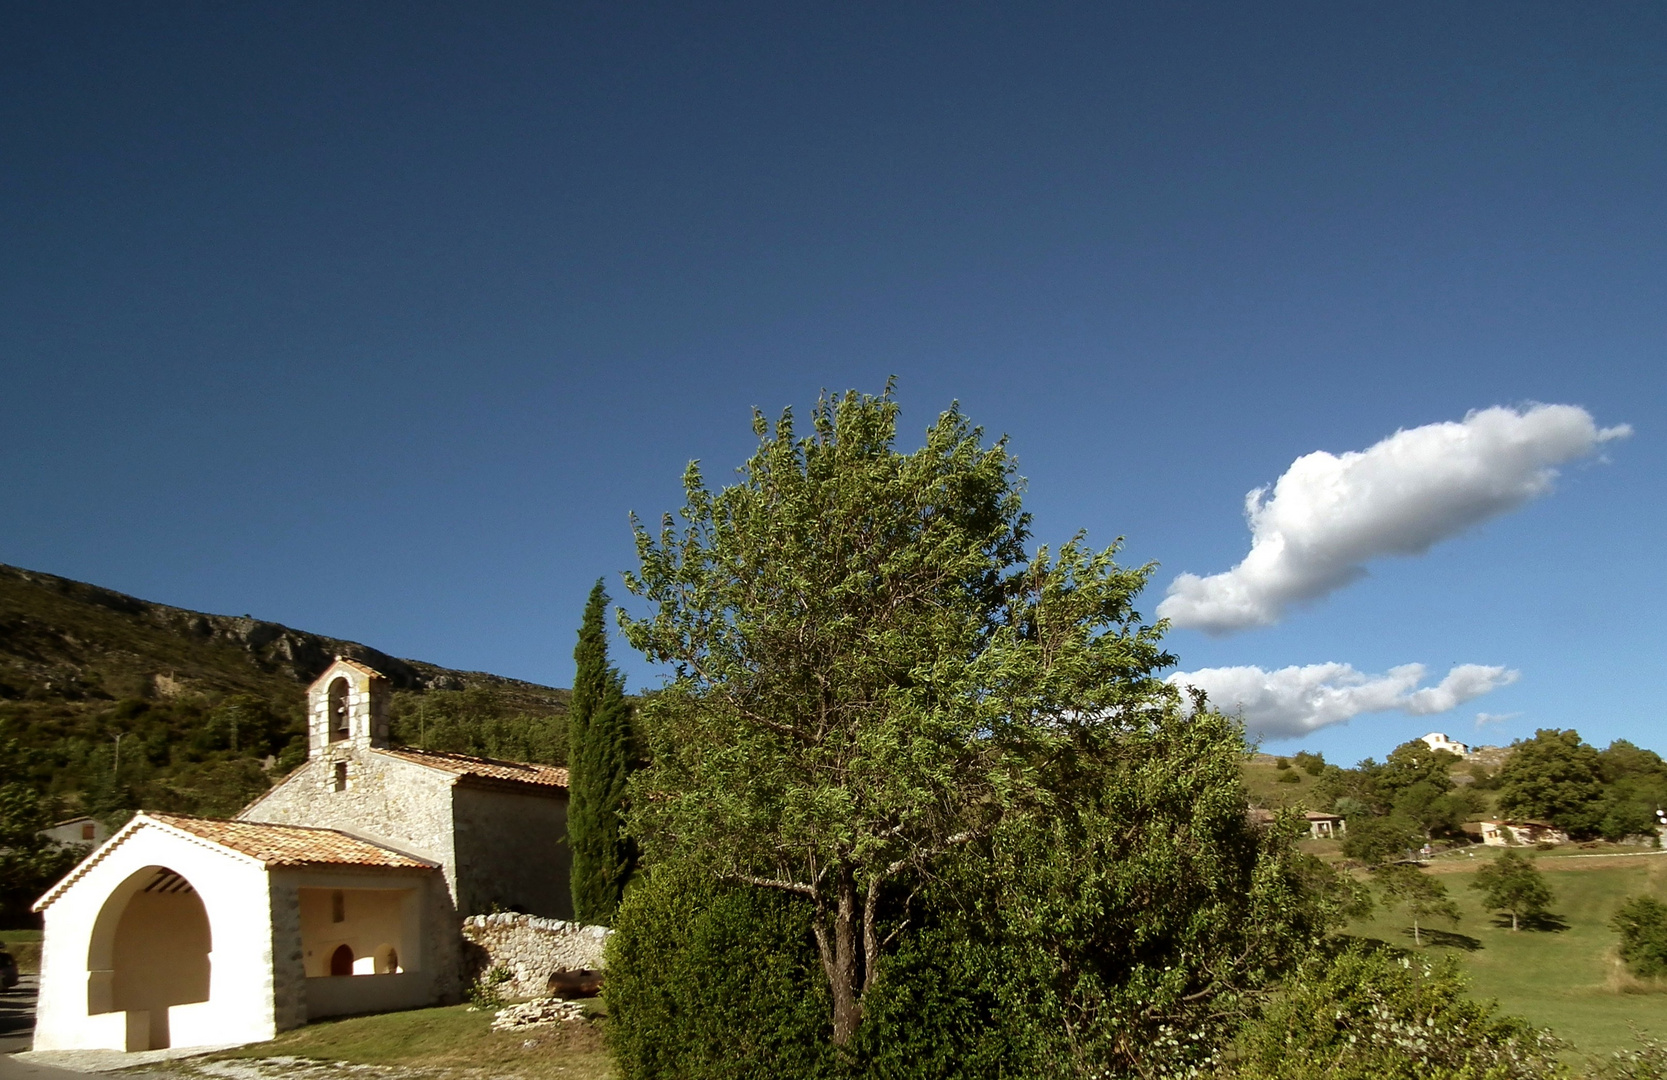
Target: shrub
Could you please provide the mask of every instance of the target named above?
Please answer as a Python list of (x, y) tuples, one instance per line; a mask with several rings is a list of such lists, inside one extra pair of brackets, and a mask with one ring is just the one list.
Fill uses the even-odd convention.
[(1291, 763), (1286, 757), (1278, 757), (1275, 762), (1275, 768), (1280, 771), (1285, 771), (1291, 769)]
[(467, 995), (470, 1003), (478, 1009), (491, 1010), (501, 1007), (504, 1003), (502, 987), (513, 979), (513, 973), (508, 967), (496, 966), (482, 973), (468, 988)]
[(1386, 948), (1373, 949), (1356, 944), (1331, 955), (1316, 954), (1308, 959), (1261, 1015), (1243, 1027), (1236, 1043), (1237, 1061), (1222, 1074), (1235, 1080), (1488, 1080), (1540, 1080), (1558, 1075), (1556, 1040), (1524, 1021), (1495, 1014), (1494, 1006), (1470, 1000), (1456, 964), (1450, 957), (1440, 965), (1426, 965)]
[(1277, 783), (1301, 783), (1301, 777), (1299, 773), (1293, 770), (1288, 770), (1278, 774), (1277, 779)]
[(735, 1080), (760, 1076), (829, 1077), (838, 1073), (828, 1038), (829, 997), (812, 938), (810, 905), (779, 891), (724, 887), (700, 869), (661, 865), (642, 875), (623, 900), (608, 947), (605, 994), (610, 1016), (608, 1041), (622, 1080)]
[(1619, 952), (1628, 969), (1640, 977), (1648, 978), (1667, 975), (1667, 904), (1648, 896), (1638, 896), (1628, 900), (1614, 915), (1610, 925), (1620, 936)]

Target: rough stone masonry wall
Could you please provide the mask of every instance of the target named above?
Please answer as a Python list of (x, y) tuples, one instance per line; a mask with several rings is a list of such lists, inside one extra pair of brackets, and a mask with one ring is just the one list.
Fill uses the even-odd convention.
[(516, 913), (499, 913), (465, 918), (462, 931), (465, 941), (473, 945), (470, 978), (494, 967), (506, 967), (515, 977), (500, 990), (507, 998), (547, 996), (547, 980), (552, 972), (604, 968), (603, 952), (611, 929)]

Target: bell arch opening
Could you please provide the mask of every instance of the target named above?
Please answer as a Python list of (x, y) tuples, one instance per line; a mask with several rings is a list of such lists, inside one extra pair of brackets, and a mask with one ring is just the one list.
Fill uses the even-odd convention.
[(168, 867), (150, 866), (133, 873), (107, 898), (94, 925), (88, 956), (88, 1014), (123, 1012), (128, 1013), (129, 1049), (161, 1049), (170, 1046), (169, 1008), (210, 1000), (212, 933), (206, 910), (191, 881)]
[(348, 738), (350, 733), (350, 716), (348, 702), (350, 687), (346, 678), (338, 677), (330, 683), (327, 692), (327, 713), (328, 741), (332, 743), (342, 741)]

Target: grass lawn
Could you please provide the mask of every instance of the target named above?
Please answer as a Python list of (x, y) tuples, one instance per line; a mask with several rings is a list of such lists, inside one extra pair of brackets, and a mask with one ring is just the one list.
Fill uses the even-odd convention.
[[(611, 1063), (602, 1043), (601, 1020), (541, 1026), (506, 1032), (491, 1032), (492, 1011), (472, 1012), (460, 1005), (313, 1023), (265, 1042), (214, 1055), (219, 1058), (303, 1057), (376, 1065), (396, 1065), (480, 1075), (545, 1080), (603, 1080), (613, 1076)], [(591, 1006), (594, 1015), (603, 1012), (599, 1003)]]
[(20, 972), (27, 974), (37, 974), (39, 969), (40, 946), (42, 930), (5, 930), (0, 932), (0, 942), (17, 962)]
[[(1456, 853), (1437, 858), (1430, 871), (1446, 885), (1463, 913), (1457, 927), (1437, 922), (1435, 943), (1426, 940), (1425, 953), (1457, 955), (1470, 975), (1476, 997), (1497, 999), (1503, 1010), (1549, 1028), (1574, 1047), (1578, 1058), (1632, 1046), (1631, 1023), (1659, 1038), (1667, 1035), (1667, 987), (1650, 992), (1626, 992), (1628, 981), (1614, 956), (1616, 936), (1606, 923), (1625, 898), (1645, 892), (1667, 900), (1667, 856), (1589, 858), (1543, 855), (1537, 861), (1556, 897), (1551, 909), (1559, 918), (1548, 928), (1511, 932), (1508, 922), (1481, 910), (1478, 894), (1468, 887), (1475, 868), (1498, 854), (1497, 849), (1470, 856)], [(1401, 912), (1381, 910), (1350, 929), (1352, 933), (1412, 947), (1411, 923)]]

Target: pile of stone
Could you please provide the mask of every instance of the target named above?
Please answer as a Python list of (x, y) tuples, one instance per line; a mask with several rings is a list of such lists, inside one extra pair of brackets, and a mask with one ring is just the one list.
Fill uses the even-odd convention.
[(498, 1011), (491, 1025), (493, 1031), (504, 1031), (585, 1019), (583, 1009), (578, 1003), (566, 1001), (560, 998), (548, 998), (508, 1006)]

